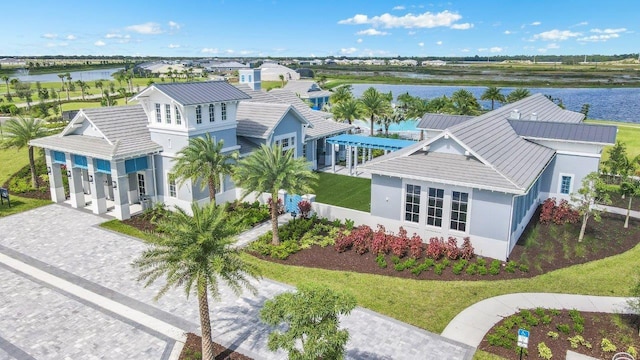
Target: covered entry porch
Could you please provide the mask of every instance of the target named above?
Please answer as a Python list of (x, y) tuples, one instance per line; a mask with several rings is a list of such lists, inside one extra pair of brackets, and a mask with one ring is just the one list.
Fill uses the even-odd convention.
[(350, 176), (357, 175), (357, 168), (359, 164), (364, 164), (373, 159), (373, 150), (383, 150), (385, 154), (398, 150), (416, 143), (415, 141), (398, 139), (394, 139), (347, 134), (343, 134), (326, 139), (327, 143), (333, 145), (331, 151), (331, 168), (333, 173), (336, 173), (336, 160), (343, 150), (346, 164), (342, 170)]

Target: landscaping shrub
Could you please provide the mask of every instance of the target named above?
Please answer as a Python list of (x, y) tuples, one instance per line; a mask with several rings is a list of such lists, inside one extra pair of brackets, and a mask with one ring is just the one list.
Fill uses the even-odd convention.
[(474, 255), (474, 249), (472, 245), (471, 244), (470, 237), (465, 237), (463, 240), (463, 244), (460, 251), (460, 257), (467, 260), (471, 259)]
[(442, 263), (439, 263), (435, 265), (434, 271), (437, 275), (441, 275), (445, 267), (446, 266)]
[(475, 275), (478, 271), (478, 267), (476, 263), (473, 263), (469, 265), (466, 270), (466, 273), (470, 275)]
[(576, 349), (577, 349), (579, 345), (585, 346), (586, 348), (591, 349), (592, 347), (591, 343), (590, 343), (583, 338), (584, 337), (580, 335), (576, 335), (572, 337), (570, 337), (567, 339), (570, 343), (571, 348)]
[(558, 330), (559, 331), (564, 334), (569, 334), (570, 330), (571, 329), (569, 325), (565, 324), (558, 324), (556, 327)]
[(487, 340), (490, 345), (502, 347), (506, 349), (515, 349), (515, 345), (517, 341), (517, 334), (508, 327), (500, 326), (495, 328), (493, 332), (487, 335)]
[(603, 338), (601, 342), (601, 348), (603, 352), (614, 352), (618, 349), (617, 348), (611, 341), (606, 338)]
[(635, 358), (639, 357), (638, 356), (638, 353), (635, 347), (633, 346), (629, 346), (626, 352)]
[(409, 252), (410, 256), (417, 259), (421, 257), (422, 256), (423, 248), (423, 244), (422, 240), (415, 232), (409, 241)]
[(397, 271), (404, 271), (402, 270), (413, 268), (416, 264), (416, 259), (412, 258), (409, 258), (403, 262), (399, 262), (394, 265), (394, 269)]
[(518, 267), (521, 272), (527, 272), (529, 271), (529, 267), (525, 264), (520, 264)]
[(462, 259), (456, 263), (452, 268), (452, 272), (457, 275), (461, 274), (463, 270), (468, 263), (468, 261), (464, 259)]
[(307, 218), (309, 215), (311, 211), (312, 207), (310, 202), (305, 200), (303, 200), (297, 203), (297, 205), (299, 210), (302, 218)]
[(509, 273), (514, 273), (517, 265), (514, 261), (510, 261), (506, 264), (505, 269), (505, 271)]
[(555, 340), (559, 338), (559, 334), (557, 332), (549, 331), (547, 334), (548, 338), (549, 336), (550, 338)]
[(447, 241), (445, 245), (445, 253), (448, 259), (453, 260), (459, 259), (458, 258), (460, 254), (460, 251), (457, 245), (457, 239), (454, 237), (450, 236)]
[(347, 235), (341, 236), (336, 240), (335, 249), (339, 252), (343, 252), (351, 248), (359, 254), (363, 254), (367, 252), (369, 248), (373, 234), (373, 230), (369, 226), (363, 225), (357, 228)]
[(488, 271), (486, 267), (487, 266), (481, 265), (483, 266), (478, 265), (478, 274), (481, 275), (487, 275)]
[(433, 259), (427, 258), (426, 258), (423, 263), (420, 264), (413, 268), (411, 271), (414, 275), (418, 276), (421, 272), (426, 271), (431, 267), (433, 267), (435, 263)]
[(389, 244), (392, 253), (397, 256), (402, 257), (405, 255), (409, 247), (409, 240), (406, 230), (400, 226), (399, 233), (396, 237), (392, 235)]
[(498, 275), (500, 272), (501, 266), (501, 262), (498, 260), (493, 260), (490, 265), (489, 273), (493, 275)]
[(440, 238), (436, 237), (432, 237), (429, 241), (426, 252), (427, 256), (435, 260), (439, 259), (444, 255), (445, 251), (445, 245), (444, 240), (441, 236)]
[(354, 220), (350, 219), (346, 219), (345, 222), (345, 228), (348, 230), (352, 230), (354, 228), (354, 224), (355, 224)]
[(385, 268), (387, 267), (387, 263), (384, 255), (383, 254), (379, 254), (376, 258), (376, 261), (379, 267), (381, 268)]
[(555, 198), (548, 198), (543, 202), (539, 220), (541, 224), (548, 224), (552, 222), (555, 224), (560, 225), (567, 223), (576, 223), (579, 219), (579, 213), (573, 209), (567, 200), (562, 199), (558, 205)]
[(550, 348), (543, 342), (542, 342), (537, 345), (538, 353), (538, 354), (540, 358), (548, 360), (552, 358), (552, 353)]
[(391, 236), (386, 234), (386, 230), (384, 226), (379, 224), (377, 230), (373, 234), (371, 245), (371, 252), (375, 254), (388, 254), (391, 248), (390, 244)]
[(340, 253), (349, 250), (353, 245), (353, 236), (345, 234), (346, 233), (342, 233), (336, 238), (334, 247), (336, 251)]

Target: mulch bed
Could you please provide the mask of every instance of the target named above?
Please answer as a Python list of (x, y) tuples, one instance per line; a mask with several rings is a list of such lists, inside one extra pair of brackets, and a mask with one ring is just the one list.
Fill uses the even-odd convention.
[[(528, 343), (528, 354), (522, 358), (539, 359), (537, 345), (543, 341), (551, 350), (554, 359), (564, 359), (568, 350), (601, 359), (611, 359), (616, 352), (627, 352), (629, 345), (633, 346), (636, 350), (640, 349), (640, 340), (638, 336), (637, 325), (640, 318), (636, 315), (623, 315), (603, 313), (580, 312), (584, 319), (584, 330), (581, 336), (592, 345), (591, 349), (581, 345), (576, 348), (571, 348), (570, 343), (567, 339), (577, 334), (572, 328), (569, 334), (564, 334), (557, 329), (557, 324), (566, 324), (572, 327), (573, 323), (568, 310), (562, 310), (560, 315), (554, 317), (548, 325), (540, 324), (530, 328), (530, 335)], [(502, 347), (489, 345), (486, 334), (478, 348), (508, 359), (519, 359), (519, 352), (514, 349), (507, 349)], [(618, 347), (615, 352), (603, 352), (601, 345), (603, 337), (611, 341)], [(504, 324), (505, 320), (500, 320), (487, 334), (491, 334), (496, 328)], [(554, 339), (547, 335), (550, 331), (558, 333), (559, 337)], [(513, 333), (517, 334), (517, 329), (513, 328)], [(616, 322), (615, 317), (619, 317)]]
[[(553, 257), (540, 248), (526, 248), (522, 241), (537, 221), (535, 216), (530, 226), (512, 252), (510, 258), (519, 263), (524, 252), (529, 260), (542, 255), (548, 261), (541, 261), (538, 267), (530, 266), (528, 273), (517, 270), (513, 273), (509, 273), (503, 270), (497, 275), (470, 275), (463, 271), (460, 275), (453, 274), (451, 267), (456, 261), (451, 261), (451, 265), (445, 269), (441, 275), (437, 275), (432, 268), (416, 276), (408, 270), (395, 271), (390, 255), (386, 255), (387, 267), (383, 269), (376, 264), (376, 256), (370, 252), (360, 255), (351, 250), (339, 254), (333, 246), (321, 247), (315, 245), (291, 255), (285, 260), (280, 260), (254, 253), (251, 254), (264, 260), (282, 264), (334, 270), (346, 271), (424, 280), (455, 280), (462, 281), (485, 280), (499, 280), (531, 277), (562, 268), (595, 260), (623, 253), (631, 249), (640, 242), (640, 221), (631, 219), (628, 230), (623, 228), (624, 217), (613, 214), (603, 214), (601, 223), (590, 220), (587, 227), (587, 234), (602, 240), (597, 243), (593, 251), (587, 252), (583, 257), (573, 255), (568, 258), (563, 258), (563, 244), (548, 233), (552, 230), (550, 225), (538, 226), (539, 238), (544, 239), (546, 250), (552, 249)], [(488, 267), (492, 259), (486, 258)], [(580, 227), (579, 223), (568, 226)], [(424, 261), (418, 258), (418, 263)], [(469, 262), (475, 262), (474, 258)], [(577, 235), (575, 240), (571, 240), (577, 242)]]
[[(201, 337), (191, 333), (187, 333), (187, 339), (180, 356), (178, 360), (194, 360), (201, 359)], [(216, 360), (252, 360), (252, 358), (243, 355), (234, 351), (230, 350), (219, 344), (214, 342), (214, 352)]]

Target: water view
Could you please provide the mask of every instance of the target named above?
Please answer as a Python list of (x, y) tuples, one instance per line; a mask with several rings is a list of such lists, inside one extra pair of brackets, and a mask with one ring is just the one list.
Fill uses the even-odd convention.
[[(579, 111), (584, 103), (590, 103), (589, 118), (610, 120), (636, 123), (640, 123), (640, 88), (528, 88), (532, 94), (540, 93), (561, 99), (568, 110)], [(412, 95), (430, 99), (444, 95), (449, 96), (454, 92), (462, 88), (471, 92), (479, 99), (487, 87), (477, 86), (445, 86), (409, 85), (362, 84), (353, 84), (353, 92), (356, 97), (360, 97), (367, 88), (372, 86), (382, 92), (392, 92), (394, 98), (406, 92)], [(479, 100), (483, 108), (490, 109), (492, 102)], [(514, 88), (503, 88), (503, 94), (507, 94)], [(500, 105), (496, 103), (496, 107)]]
[[(112, 74), (124, 68), (119, 67), (117, 68), (97, 69), (81, 71), (72, 71), (70, 74), (73, 80), (93, 81), (102, 79), (113, 80)], [(24, 82), (34, 82), (38, 81), (43, 82), (54, 82), (61, 81), (57, 73), (65, 73), (62, 71), (54, 73), (40, 74), (36, 74), (30, 75), (28, 70), (23, 69), (16, 72), (9, 77), (16, 78)]]

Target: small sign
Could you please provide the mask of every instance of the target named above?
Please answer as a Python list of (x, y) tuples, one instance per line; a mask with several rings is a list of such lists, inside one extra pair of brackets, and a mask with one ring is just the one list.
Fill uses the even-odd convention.
[(528, 348), (529, 332), (528, 330), (523, 329), (519, 329), (518, 332), (517, 346), (524, 348)]
[(4, 188), (0, 188), (0, 204), (4, 204), (4, 200), (6, 199), (8, 203), (9, 207), (11, 206), (10, 201), (8, 189)]

